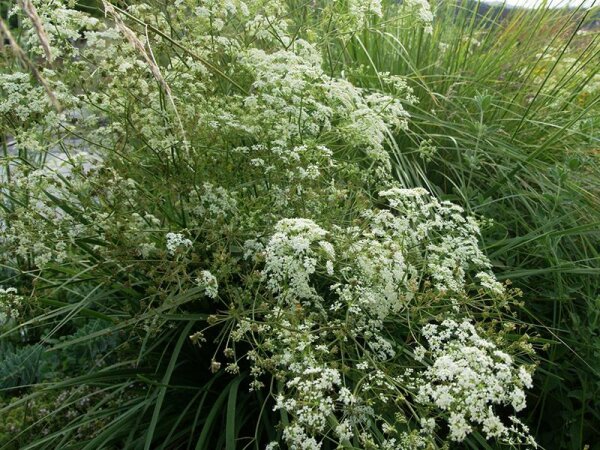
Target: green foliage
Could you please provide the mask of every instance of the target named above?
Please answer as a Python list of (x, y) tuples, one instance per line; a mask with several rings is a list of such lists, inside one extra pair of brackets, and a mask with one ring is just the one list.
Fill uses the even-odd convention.
[(537, 405), (530, 418), (541, 443), (549, 448), (577, 448), (600, 441), (597, 428), (600, 394), (598, 380), (597, 296), (600, 289), (600, 206), (598, 142), (600, 96), (598, 55), (600, 51), (600, 37), (594, 29), (583, 31), (594, 14), (579, 8), (567, 11), (544, 8), (508, 12), (491, 9), (476, 19), (472, 8), (457, 7), (449, 1), (437, 4), (433, 35), (422, 35), (392, 19), (342, 43), (327, 41), (337, 55), (332, 67), (359, 68), (354, 79), (369, 86), (379, 85), (382, 72), (406, 76), (412, 81), (421, 102), (408, 109), (413, 117), (412, 134), (397, 138), (396, 165), (399, 177), (412, 185), (423, 185), (464, 206), (469, 211), (494, 220), (493, 224), (483, 230), (485, 246), (500, 279), (510, 279), (525, 292), (525, 321), (534, 323), (547, 345), (534, 396)]
[(41, 350), (40, 346), (34, 346), (30, 345), (17, 347), (3, 341), (0, 346), (0, 350), (2, 354), (2, 360), (0, 363), (0, 388), (4, 389), (28, 386), (32, 385), (39, 381), (39, 370)]
[[(585, 29), (595, 13), (582, 10), (510, 10), (465, 2), (432, 4), (416, 1), (272, 1), (226, 2), (171, 1), (127, 2), (130, 8), (103, 11), (99, 2), (79, 2), (75, 10), (42, 0), (36, 2), (55, 61), (46, 61), (38, 32), (24, 13), (18, 13), (18, 40), (36, 68), (6, 51), (0, 58), (0, 132), (4, 157), (0, 185), (2, 286), (17, 288), (18, 294), (4, 290), (0, 302), (0, 382), (2, 386), (0, 440), (2, 448), (227, 448), (263, 448), (268, 442), (322, 439), (322, 448), (514, 448), (519, 444), (489, 439), (496, 418), (506, 421), (528, 381), (533, 348), (541, 356), (524, 421), (545, 448), (579, 449), (599, 442), (600, 272), (599, 33)], [(514, 386), (491, 402), (483, 430), (461, 410), (463, 397), (478, 390), (453, 387), (446, 375), (435, 371), (445, 355), (476, 371), (483, 386), (500, 373)], [(444, 407), (417, 394), (420, 388), (434, 392), (446, 383), (457, 397)], [(441, 347), (424, 348), (437, 339), (429, 324), (457, 318), (442, 325), (458, 334)], [(464, 219), (461, 210), (425, 196), (418, 186), (462, 206), (472, 218)], [(519, 288), (506, 291), (488, 270), (487, 259), (497, 278)], [(465, 357), (484, 348), (498, 350), (496, 354), (477, 353), (476, 363)], [(477, 248), (477, 225), (481, 226), (482, 255)], [(525, 428), (510, 430), (527, 442)], [(352, 396), (332, 392), (348, 386)], [(318, 415), (333, 401), (329, 416)], [(320, 425), (299, 420), (305, 414)]]

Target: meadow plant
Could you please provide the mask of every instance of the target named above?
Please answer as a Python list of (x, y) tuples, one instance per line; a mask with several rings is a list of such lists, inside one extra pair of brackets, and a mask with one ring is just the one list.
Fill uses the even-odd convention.
[[(428, 34), (401, 13), (409, 2), (396, 6), (385, 2), (383, 16), (361, 31), (341, 38), (334, 33), (318, 33), (328, 66), (343, 72), (356, 85), (388, 91), (387, 76), (405, 77), (420, 101), (406, 108), (411, 116), (409, 131), (397, 135), (391, 152), (395, 175), (407, 186), (423, 186), (441, 198), (460, 204), (467, 211), (490, 219), (482, 228), (483, 247), (499, 280), (510, 280), (525, 292), (521, 320), (535, 324), (544, 352), (531, 395), (535, 405), (529, 414), (531, 428), (543, 447), (573, 449), (600, 442), (597, 424), (600, 368), (597, 356), (600, 345), (596, 331), (600, 322), (597, 314), (600, 288), (600, 222), (598, 144), (600, 93), (597, 86), (600, 43), (597, 25), (598, 7), (587, 4), (573, 4), (568, 8), (555, 8), (550, 4), (530, 9), (471, 2), (432, 2), (433, 33)], [(304, 10), (312, 20), (309, 28), (328, 30), (318, 11)]]
[[(133, 5), (124, 10), (103, 1), (104, 19), (73, 9), (70, 2), (35, 0), (36, 11), (47, 33), (52, 54), (61, 64), (40, 61), (40, 70), (63, 108), (59, 111), (16, 60), (0, 81), (1, 107), (5, 150), (1, 184), (2, 200), (1, 261), (8, 270), (4, 284), (18, 285), (23, 297), (40, 303), (17, 327), (3, 328), (1, 339), (23, 339), (44, 351), (64, 349), (105, 336), (118, 335), (95, 356), (108, 363), (90, 368), (80, 375), (59, 374), (47, 384), (0, 409), (8, 412), (44, 392), (76, 386), (102, 390), (97, 410), (54, 420), (55, 428), (27, 443), (29, 447), (134, 448), (234, 448), (244, 441), (246, 448), (318, 449), (323, 448), (406, 449), (444, 448), (452, 441), (474, 443), (487, 438), (516, 447), (536, 444), (515, 414), (525, 408), (525, 390), (531, 387), (533, 349), (510, 315), (520, 293), (497, 281), (479, 244), (481, 222), (454, 203), (437, 199), (428, 190), (398, 181), (390, 154), (396, 136), (408, 132), (412, 118), (406, 110), (418, 102), (408, 82), (397, 76), (382, 76), (384, 89), (358, 86), (342, 74), (329, 70), (319, 46), (286, 2), (259, 0), (174, 1)], [(322, 14), (340, 23), (340, 41), (374, 23), (384, 14), (379, 1), (338, 2)], [(404, 5), (416, 28), (428, 33), (432, 16), (425, 1)], [(32, 27), (24, 19), (21, 46), (33, 56), (43, 54)], [(83, 336), (72, 333), (93, 317), (107, 325)], [(33, 424), (7, 442), (16, 445), (37, 427)], [(0, 298), (2, 308), (17, 298), (9, 287)], [(80, 433), (91, 422), (97, 426), (93, 434)]]

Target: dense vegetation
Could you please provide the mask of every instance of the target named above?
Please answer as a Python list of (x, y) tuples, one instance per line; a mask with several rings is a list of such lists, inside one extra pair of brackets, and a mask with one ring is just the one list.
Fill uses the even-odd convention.
[(600, 34), (594, 26), (599, 8), (512, 10), (466, 2), (387, 1), (157, 0), (120, 2), (25, 0), (1, 3), (3, 44), (0, 48), (0, 132), (3, 154), (0, 176), (0, 448), (150, 449), (337, 448), (378, 449), (495, 448), (600, 449)]

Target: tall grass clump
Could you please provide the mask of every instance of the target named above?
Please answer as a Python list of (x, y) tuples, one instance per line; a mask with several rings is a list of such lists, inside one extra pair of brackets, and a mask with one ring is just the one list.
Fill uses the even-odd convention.
[(586, 16), (576, 10), (570, 18), (543, 8), (500, 21), (500, 16), (477, 17), (459, 5), (355, 0), (332, 2), (197, 0), (81, 3), (55, 0), (27, 0), (11, 6), (2, 25), (5, 41), (0, 56), (1, 214), (0, 365), (0, 443), (3, 448), (250, 449), (337, 449), (533, 448), (556, 435), (549, 410), (572, 406), (562, 447), (593, 442), (594, 367), (588, 362), (597, 294), (596, 169), (593, 165), (597, 106), (596, 37), (577, 33)]
[(484, 248), (499, 279), (510, 280), (525, 292), (522, 320), (534, 324), (545, 349), (532, 399), (535, 405), (529, 419), (541, 443), (549, 448), (578, 448), (600, 442), (599, 423), (598, 307), (600, 287), (600, 181), (599, 165), (600, 33), (590, 25), (598, 18), (599, 8), (511, 10), (502, 7), (488, 8), (474, 2), (441, 2), (431, 5), (433, 19), (430, 30), (411, 27), (410, 1), (400, 6), (390, 3), (381, 18), (359, 32), (339, 37), (322, 17), (327, 7), (313, 17), (332, 70), (344, 71), (357, 85), (375, 88), (384, 87), (386, 76), (403, 76), (413, 88), (419, 102), (407, 108), (412, 117), (410, 131), (396, 137), (392, 155), (397, 177), (409, 186), (421, 185), (463, 206), (469, 212), (493, 220), (483, 230)]

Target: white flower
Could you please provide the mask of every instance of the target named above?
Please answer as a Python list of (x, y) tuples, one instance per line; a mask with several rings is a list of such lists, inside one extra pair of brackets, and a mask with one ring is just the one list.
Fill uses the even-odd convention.
[(192, 241), (184, 237), (184, 235), (179, 233), (173, 233), (171, 232), (166, 234), (167, 243), (166, 244), (167, 250), (172, 256), (180, 249), (186, 249), (192, 247)]
[(417, 16), (424, 27), (426, 33), (431, 34), (433, 31), (432, 25), (433, 19), (433, 14), (429, 2), (426, 0), (407, 0), (405, 5), (417, 12)]
[(339, 424), (335, 427), (335, 432), (340, 441), (350, 441), (354, 435), (352, 431), (350, 423), (348, 420), (344, 420)]
[(275, 292), (282, 293), (282, 299), (288, 303), (298, 299), (313, 299), (317, 297), (316, 291), (310, 284), (310, 276), (315, 273), (317, 262), (317, 255), (312, 244), (319, 242), (323, 248), (322, 240), (328, 233), (311, 220), (299, 219), (284, 219), (278, 222), (275, 227), (275, 233), (271, 238), (265, 250), (266, 256), (263, 278), (267, 279), (267, 285)]
[(21, 315), (21, 310), (25, 305), (23, 296), (18, 295), (17, 289), (13, 287), (4, 288), (0, 285), (0, 325), (2, 325), (10, 319), (14, 320), (19, 318)]
[(467, 422), (464, 416), (456, 413), (452, 413), (449, 418), (448, 423), (450, 430), (450, 438), (455, 441), (463, 441), (465, 438), (472, 430), (471, 426)]
[(332, 275), (334, 274), (334, 266), (332, 261), (330, 260), (329, 259), (326, 263), (326, 270), (327, 274), (331, 276)]
[(375, 16), (378, 17), (382, 17), (383, 13), (381, 0), (348, 0), (347, 4), (348, 6), (348, 13), (353, 25), (357, 27), (363, 27), (367, 25), (370, 18)]
[(206, 295), (211, 298), (215, 299), (218, 294), (218, 283), (216, 277), (210, 272), (206, 270), (202, 270), (200, 274), (196, 281), (199, 287), (203, 288)]
[(499, 282), (495, 278), (492, 273), (488, 272), (480, 272), (476, 274), (476, 278), (478, 278), (482, 286), (491, 292), (498, 295), (502, 295), (506, 293), (504, 286)]
[(425, 357), (426, 353), (426, 349), (422, 346), (417, 346), (413, 351), (415, 360), (422, 362)]
[[(433, 361), (432, 365), (423, 371), (406, 375), (414, 382), (418, 391), (416, 402), (427, 405), (433, 404), (441, 410), (449, 413), (448, 423), (452, 440), (461, 441), (479, 425), (487, 437), (512, 438), (514, 434), (495, 412), (494, 407), (511, 405), (515, 411), (519, 411), (525, 407), (525, 394), (522, 387), (531, 386), (531, 377), (524, 367), (516, 367), (512, 357), (497, 349), (495, 344), (479, 336), (474, 326), (467, 321), (458, 322), (448, 318), (439, 325), (430, 324), (423, 327), (423, 334), (428, 344), (427, 356)], [(413, 351), (421, 356), (423, 350)]]
[(436, 423), (435, 424), (435, 419), (431, 418), (421, 418), (420, 424), (423, 431), (423, 432), (428, 433), (433, 433)]
[(533, 386), (533, 382), (532, 377), (529, 371), (523, 367), (519, 368), (518, 376), (520, 380), (524, 387), (528, 388), (526, 389), (531, 389)]
[(506, 434), (506, 426), (502, 422), (493, 412), (491, 406), (488, 410), (487, 417), (483, 421), (483, 426), (482, 428), (488, 439), (496, 437), (500, 437)]

